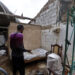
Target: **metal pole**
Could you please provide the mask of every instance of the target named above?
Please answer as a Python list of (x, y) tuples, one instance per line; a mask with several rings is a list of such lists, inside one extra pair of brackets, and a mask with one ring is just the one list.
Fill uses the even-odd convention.
[(73, 64), (74, 56), (75, 44), (75, 22), (74, 24), (74, 34), (73, 45), (72, 56), (72, 60), (71, 71), (71, 75), (72, 75)]
[(67, 47), (68, 34), (68, 30), (69, 20), (69, 10), (67, 13), (67, 22), (66, 31), (66, 35), (65, 44), (65, 48), (64, 57), (63, 70), (62, 75), (65, 75), (65, 71), (66, 59)]

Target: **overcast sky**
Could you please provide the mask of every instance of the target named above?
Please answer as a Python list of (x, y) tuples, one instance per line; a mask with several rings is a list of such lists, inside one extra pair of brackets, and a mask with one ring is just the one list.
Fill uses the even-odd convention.
[(40, 10), (47, 2), (49, 0), (0, 0), (1, 2), (7, 6), (10, 11), (18, 15), (21, 15), (23, 12), (23, 15), (27, 17), (34, 18)]

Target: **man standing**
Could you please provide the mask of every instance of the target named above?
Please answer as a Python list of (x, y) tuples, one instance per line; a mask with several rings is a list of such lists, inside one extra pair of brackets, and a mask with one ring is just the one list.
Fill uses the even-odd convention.
[(24, 49), (23, 40), (23, 34), (22, 34), (24, 29), (23, 25), (18, 25), (17, 28), (17, 32), (10, 35), (10, 47), (12, 50), (12, 61), (13, 71), (13, 75), (16, 75), (16, 72), (19, 71), (20, 73), (20, 75), (25, 75), (24, 61), (23, 52), (27, 51), (28, 52), (32, 52), (28, 50), (26, 50)]

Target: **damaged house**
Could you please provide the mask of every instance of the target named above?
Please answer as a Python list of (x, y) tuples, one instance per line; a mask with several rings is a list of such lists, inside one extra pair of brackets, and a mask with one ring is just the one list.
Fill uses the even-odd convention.
[[(63, 46), (63, 52), (64, 54), (65, 46), (65, 37), (66, 33), (65, 35), (66, 29), (67, 20), (66, 22), (67, 18), (67, 9), (70, 9), (72, 7), (73, 3), (73, 1), (71, 0), (48, 0), (48, 1), (36, 16), (34, 17), (35, 21), (30, 21), (29, 24), (35, 24), (36, 25), (37, 24), (42, 26), (41, 35), (41, 47), (49, 51), (51, 50), (51, 45), (54, 44), (58, 44)], [(74, 44), (71, 44), (70, 48), (69, 46), (68, 56), (69, 54), (69, 60), (71, 61), (70, 57), (73, 55), (71, 55), (72, 51), (71, 52), (72, 48), (72, 45)], [(69, 38), (72, 30), (72, 29), (71, 25), (68, 26), (70, 26), (69, 29)]]
[[(27, 55), (24, 57), (25, 60), (25, 63), (26, 63), (26, 58), (28, 58), (27, 64), (28, 62), (31, 62), (35, 60), (38, 60), (38, 58), (35, 58), (33, 59), (31, 57), (34, 57), (35, 56), (35, 54), (38, 54), (38, 56), (40, 56), (39, 54), (44, 55), (40, 53), (44, 53), (44, 51), (43, 50), (45, 50), (45, 57), (46, 57), (46, 52), (51, 51), (51, 45), (53, 45), (53, 44), (58, 44), (58, 45), (61, 45), (63, 50), (63, 54), (65, 49), (65, 35), (67, 34), (65, 33), (66, 32), (66, 24), (67, 24), (66, 19), (67, 19), (67, 9), (70, 9), (72, 7), (73, 1), (72, 0), (48, 0), (48, 2), (44, 5), (44, 7), (40, 10), (40, 12), (34, 17), (34, 20), (31, 19), (30, 18), (27, 18), (27, 19), (30, 19), (30, 22), (28, 24), (24, 24), (24, 23), (19, 23), (19, 21), (14, 16), (8, 16), (8, 15), (5, 15), (6, 14), (14, 15), (5, 7), (5, 5), (0, 2), (0, 11), (2, 11), (0, 13), (1, 18), (0, 18), (0, 30), (2, 31), (0, 32), (0, 42), (2, 43), (0, 45), (1, 46), (5, 44), (6, 41), (8, 42), (9, 41), (9, 37), (12, 32), (16, 32), (17, 29), (16, 28), (18, 24), (23, 24), (25, 29), (23, 34), (24, 34), (24, 46), (26, 49), (32, 50), (32, 51), (34, 54), (31, 55), (31, 54), (28, 56), (28, 54), (24, 54)], [(70, 58), (68, 59), (71, 65), (71, 61), (72, 59), (71, 59), (72, 55), (71, 54), (72, 54), (72, 51), (71, 51), (72, 50), (73, 43), (71, 43), (71, 46), (69, 47), (68, 56)], [(71, 25), (69, 25), (69, 38), (73, 28)], [(9, 52), (8, 53), (12, 53), (10, 52), (11, 50), (10, 51), (9, 44), (7, 45), (9, 49)], [(20, 18), (22, 18), (20, 16), (16, 16)], [(73, 42), (73, 40), (71, 42)], [(31, 56), (34, 55), (34, 56)], [(38, 57), (41, 58), (41, 57)], [(3, 13), (3, 12), (5, 12)], [(2, 14), (4, 14), (2, 15)], [(73, 37), (72, 38), (73, 39)], [(8, 41), (7, 41), (8, 40)], [(2, 42), (1, 42), (2, 41)], [(10, 55), (10, 54), (9, 54)], [(26, 56), (27, 56), (27, 57)], [(31, 59), (31, 60), (30, 60)], [(30, 60), (30, 61), (29, 61)]]
[[(34, 19), (36, 20), (31, 20), (29, 23), (29, 24), (25, 24), (25, 29), (26, 27), (26, 25), (28, 25), (27, 28), (28, 28), (25, 32), (27, 36), (24, 40), (24, 41), (28, 41), (24, 43), (25, 47), (25, 48), (30, 49), (43, 48), (49, 51), (50, 51), (51, 47), (51, 44), (55, 44), (55, 43), (59, 44), (63, 46), (63, 50), (65, 47), (64, 48), (65, 44), (64, 46), (65, 42), (65, 38), (66, 24), (66, 15), (68, 7), (70, 9), (72, 5), (73, 1), (72, 3), (72, 0), (48, 0), (48, 1), (41, 10), (35, 17)], [(13, 17), (5, 15), (1, 15), (2, 18), (0, 20), (0, 27), (2, 32), (0, 33), (2, 38), (3, 37), (4, 37), (4, 41), (3, 42), (7, 40), (8, 37), (6, 37), (10, 35), (10, 32), (11, 34), (14, 30), (14, 28), (18, 25), (16, 25), (18, 21), (15, 17)], [(12, 15), (12, 14), (5, 6), (5, 5), (0, 2), (1, 8), (0, 6), (1, 12), (8, 13)], [(37, 34), (37, 32), (39, 33), (37, 38), (36, 40), (36, 36), (35, 34)], [(32, 35), (28, 32), (31, 32), (32, 31)], [(31, 36), (29, 39), (28, 36), (29, 36), (31, 35)], [(39, 30), (34, 30), (37, 28)], [(32, 27), (30, 26), (34, 26), (34, 28)], [(69, 28), (72, 29), (72, 27)], [(33, 36), (33, 34), (34, 35), (34, 39)], [(32, 41), (31, 42), (31, 43), (28, 42)], [(72, 47), (69, 48), (72, 49)], [(8, 29), (9, 26), (9, 31)], [(40, 27), (40, 31), (39, 29)], [(71, 32), (70, 30), (69, 32)], [(16, 32), (16, 29), (15, 30)], [(25, 34), (24, 35), (25, 37)], [(31, 38), (33, 39), (30, 39)]]

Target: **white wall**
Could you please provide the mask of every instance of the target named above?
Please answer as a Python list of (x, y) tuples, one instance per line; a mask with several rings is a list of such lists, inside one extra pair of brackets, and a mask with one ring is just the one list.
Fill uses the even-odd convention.
[[(66, 24), (62, 23), (60, 25), (62, 26), (58, 27), (55, 27), (54, 25), (54, 27), (50, 29), (42, 30), (41, 35), (42, 35), (41, 39), (41, 43), (42, 47), (43, 48), (49, 51), (51, 50), (51, 44), (56, 44), (56, 43), (63, 46), (63, 52), (64, 54), (65, 46), (65, 42), (66, 28)], [(70, 63), (71, 63), (72, 52), (73, 42), (73, 35), (72, 37), (71, 44), (68, 49), (68, 52), (67, 52)], [(73, 29), (73, 26), (72, 28), (70, 24), (69, 27), (68, 38), (69, 40)], [(55, 29), (58, 29), (56, 28), (60, 28), (60, 32), (57, 34), (53, 32)]]
[[(42, 30), (41, 34), (42, 36), (41, 37), (42, 43), (42, 47), (48, 50), (52, 49), (51, 48), (51, 44), (53, 44), (57, 43), (61, 45), (62, 44), (65, 42), (65, 28), (66, 28), (64, 24), (64, 26), (62, 25), (61, 27), (57, 27), (55, 26), (50, 29)], [(58, 28), (60, 28), (60, 32), (59, 33), (55, 33), (54, 30)]]

